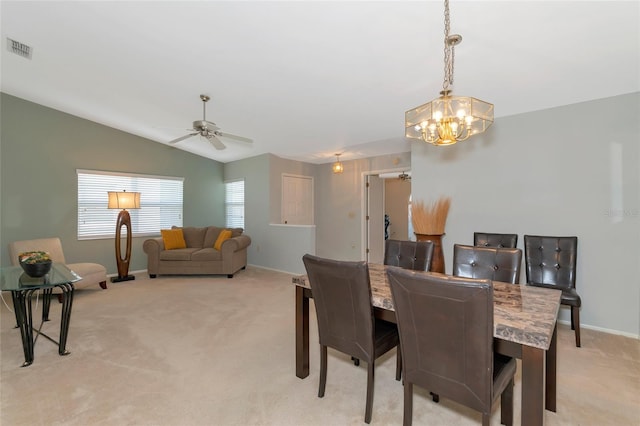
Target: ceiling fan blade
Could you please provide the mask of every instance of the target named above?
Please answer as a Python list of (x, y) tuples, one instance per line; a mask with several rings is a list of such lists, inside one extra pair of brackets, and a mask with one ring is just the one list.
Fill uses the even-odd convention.
[(253, 140), (249, 138), (239, 136), (223, 132), (216, 131), (218, 132), (215, 132), (217, 136), (219, 136), (247, 143), (253, 143)]
[(181, 141), (191, 137), (200, 134), (198, 133), (191, 133), (168, 142), (170, 144), (174, 144)]
[(206, 137), (213, 146), (218, 150), (222, 150), (226, 148), (226, 146), (214, 135), (213, 134), (206, 136)]

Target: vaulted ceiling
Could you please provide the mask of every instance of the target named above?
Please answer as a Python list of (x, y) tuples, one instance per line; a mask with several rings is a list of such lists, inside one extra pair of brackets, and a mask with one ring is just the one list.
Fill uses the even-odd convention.
[[(442, 1), (306, 1), (90, 2), (50, 1), (42, 2), (1, 1), (2, 44), (9, 38), (32, 47), (31, 60), (1, 49), (1, 91), (165, 144), (191, 130), (192, 122), (203, 118), (201, 94), (212, 96), (207, 105), (207, 118), (226, 132), (254, 139), (251, 145), (224, 139), (227, 149), (217, 150), (198, 135), (171, 146), (223, 162), (227, 162), (270, 152), (282, 157), (317, 163), (332, 161), (336, 152), (344, 153), (341, 160), (408, 151), (410, 142), (404, 138), (404, 111), (437, 97), (443, 82), (444, 7)], [(451, 33), (462, 34), (463, 42), (455, 48), (454, 94), (473, 96), (495, 104), (496, 126), (501, 117), (632, 92), (640, 91), (640, 3), (636, 1), (451, 1)]]

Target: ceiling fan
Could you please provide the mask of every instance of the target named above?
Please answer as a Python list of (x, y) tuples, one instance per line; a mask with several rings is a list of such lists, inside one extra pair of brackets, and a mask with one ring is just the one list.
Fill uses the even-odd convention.
[(200, 95), (200, 98), (203, 102), (203, 119), (194, 121), (193, 124), (192, 133), (183, 136), (168, 142), (170, 144), (174, 144), (194, 136), (199, 135), (207, 139), (216, 149), (221, 150), (226, 148), (225, 144), (219, 139), (220, 137), (248, 143), (253, 143), (251, 139), (223, 132), (221, 132), (219, 128), (215, 123), (206, 120), (206, 104), (210, 99), (210, 97), (206, 95)]
[(398, 175), (398, 178), (403, 181), (407, 181), (411, 180), (411, 175), (406, 173), (403, 171), (402, 173)]

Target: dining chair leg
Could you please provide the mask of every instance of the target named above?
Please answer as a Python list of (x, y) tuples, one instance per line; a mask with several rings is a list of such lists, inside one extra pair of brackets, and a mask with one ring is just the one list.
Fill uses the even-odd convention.
[(579, 311), (579, 307), (576, 307), (572, 306), (571, 308), (572, 318), (572, 322), (575, 326), (574, 331), (575, 329), (575, 333), (576, 347), (581, 347), (580, 336), (580, 330)]
[(321, 345), (320, 356), (320, 373), (319, 384), (318, 397), (322, 398), (325, 392), (327, 372), (327, 346)]
[(509, 383), (502, 393), (501, 398), (501, 424), (509, 426), (513, 426), (513, 406), (514, 404), (513, 397), (514, 381), (512, 378)]
[(485, 426), (490, 426), (490, 421), (491, 413), (484, 413), (483, 411), (482, 416), (482, 425)]
[(397, 349), (397, 355), (396, 374), (396, 380), (400, 382), (402, 371), (402, 355), (400, 346), (398, 344)]
[(571, 307), (571, 323), (570, 321), (571, 326), (571, 330), (575, 330), (574, 317), (573, 313), (574, 309), (574, 307)]
[(403, 426), (412, 426), (412, 413), (413, 391), (413, 384), (405, 380), (404, 387), (404, 403), (403, 422)]
[(365, 419), (365, 423), (369, 424), (371, 420), (372, 414), (372, 408), (374, 388), (374, 377), (375, 361), (371, 360), (368, 364), (367, 392), (366, 399)]

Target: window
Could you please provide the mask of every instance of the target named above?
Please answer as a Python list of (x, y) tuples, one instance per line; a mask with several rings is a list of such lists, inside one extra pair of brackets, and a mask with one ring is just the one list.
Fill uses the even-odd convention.
[(140, 209), (129, 210), (131, 218), (131, 231), (133, 236), (159, 235), (161, 229), (166, 229), (172, 226), (182, 226), (183, 210), (183, 178), (108, 172), (78, 169), (78, 240), (109, 238), (114, 236), (119, 209), (107, 209), (108, 201), (108, 191), (119, 191), (140, 192)]
[(235, 181), (225, 182), (225, 204), (226, 228), (232, 228), (237, 227), (244, 228), (244, 180), (237, 180)]

